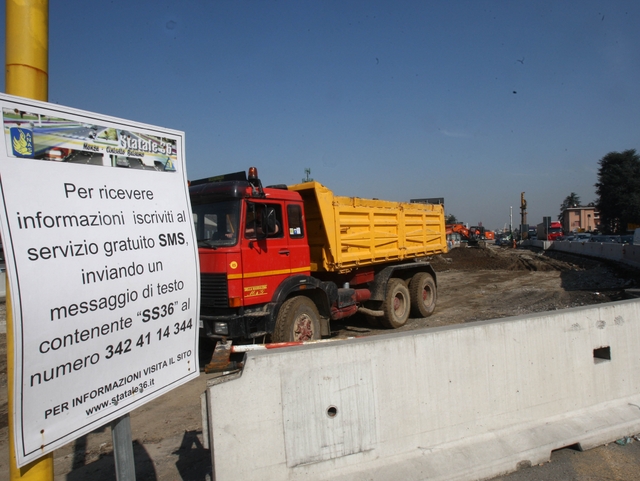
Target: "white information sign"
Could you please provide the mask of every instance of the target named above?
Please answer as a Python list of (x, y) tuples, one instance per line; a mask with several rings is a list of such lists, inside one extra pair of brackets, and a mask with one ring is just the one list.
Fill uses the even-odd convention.
[(19, 467), (123, 415), (141, 405), (198, 376), (198, 316), (199, 282), (197, 248), (194, 236), (184, 161), (184, 133), (6, 95), (0, 95), (4, 132), (0, 154), (1, 229), (13, 310), (15, 358), (13, 395), (16, 456)]

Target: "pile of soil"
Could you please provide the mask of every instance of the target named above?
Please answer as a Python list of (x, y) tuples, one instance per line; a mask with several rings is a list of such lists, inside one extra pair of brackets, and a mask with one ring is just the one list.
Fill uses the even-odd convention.
[(575, 259), (571, 260), (566, 257), (562, 259), (550, 253), (545, 252), (538, 253), (524, 249), (496, 248), (470, 247), (466, 248), (456, 248), (445, 254), (434, 257), (431, 262), (438, 271), (459, 270), (503, 270), (510, 271), (515, 270), (538, 271), (560, 271), (583, 270), (598, 264), (586, 259)]

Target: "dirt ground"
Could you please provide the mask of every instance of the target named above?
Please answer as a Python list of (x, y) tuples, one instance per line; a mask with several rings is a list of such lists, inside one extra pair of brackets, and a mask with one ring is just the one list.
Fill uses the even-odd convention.
[[(558, 253), (490, 246), (489, 248), (459, 248), (430, 260), (437, 274), (438, 292), (437, 306), (433, 315), (423, 319), (410, 319), (401, 330), (410, 330), (506, 317), (620, 300), (626, 298), (625, 290), (640, 284), (640, 273), (611, 264)], [(340, 336), (377, 334), (388, 331), (371, 329), (365, 320), (356, 316), (344, 320), (345, 324), (333, 323), (340, 329), (336, 334)]]
[[(412, 319), (400, 330), (410, 330), (498, 318), (627, 299), (626, 290), (640, 286), (640, 272), (597, 261), (546, 252), (491, 246), (487, 248), (460, 248), (431, 260), (438, 275), (438, 299), (436, 311), (430, 318)], [(211, 465), (210, 452), (203, 445), (200, 411), (200, 394), (205, 391), (207, 379), (213, 376), (202, 373), (200, 377), (130, 413), (138, 480), (210, 480)], [(115, 479), (110, 427), (106, 426), (54, 452), (55, 479), (104, 481)], [(6, 355), (6, 333), (0, 335), (0, 480), (9, 479), (9, 472)], [(389, 330), (372, 329), (364, 318), (355, 316), (333, 324), (332, 337), (362, 336), (378, 334)], [(210, 358), (210, 351), (202, 350), (201, 364)], [(0, 304), (0, 322), (5, 319), (5, 305)], [(624, 477), (606, 477), (613, 480), (632, 479)]]

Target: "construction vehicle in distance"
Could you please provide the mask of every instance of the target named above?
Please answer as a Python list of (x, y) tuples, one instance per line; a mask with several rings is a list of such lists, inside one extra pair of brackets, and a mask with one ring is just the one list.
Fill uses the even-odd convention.
[(452, 232), (458, 233), (462, 236), (463, 240), (466, 240), (468, 246), (485, 246), (485, 240), (495, 240), (495, 234), (481, 226), (473, 226), (468, 228), (463, 224), (448, 224), (446, 227), (447, 232), (451, 233)]
[(563, 236), (563, 228), (561, 222), (557, 221), (553, 221), (549, 223), (544, 222), (537, 225), (537, 240), (542, 240), (553, 241)]
[(490, 230), (486, 230), (483, 226), (483, 231), (484, 239), (487, 240), (495, 240), (495, 232)]
[(329, 189), (314, 181), (290, 186), (280, 185), (263, 188), (256, 169), (252, 167), (247, 174), (243, 172), (191, 182), (189, 187), (194, 223), (198, 241), (201, 277), (201, 335), (211, 339), (283, 342), (315, 340), (330, 334), (330, 322), (361, 312), (372, 322), (391, 328), (403, 327), (411, 313), (416, 317), (427, 317), (434, 311), (437, 297), (436, 273), (428, 261), (429, 256), (447, 252), (443, 207), (439, 205), (408, 203), (335, 196)]

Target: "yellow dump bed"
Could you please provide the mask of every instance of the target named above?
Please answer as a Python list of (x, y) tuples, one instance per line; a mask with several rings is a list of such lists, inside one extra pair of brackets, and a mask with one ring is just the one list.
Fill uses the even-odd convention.
[(447, 252), (444, 212), (441, 205), (420, 204), (335, 196), (328, 188), (316, 182), (308, 182), (287, 187), (300, 193), (304, 201), (310, 250), (312, 271), (345, 272), (357, 267), (386, 262), (418, 258)]

